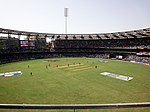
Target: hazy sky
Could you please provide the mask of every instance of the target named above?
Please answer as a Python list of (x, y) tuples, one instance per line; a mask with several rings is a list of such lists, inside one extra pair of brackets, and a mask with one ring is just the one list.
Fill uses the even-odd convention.
[(146, 28), (150, 27), (150, 0), (0, 0), (0, 27), (2, 28), (18, 30), (48, 33), (65, 33), (65, 26), (64, 9), (66, 6), (69, 10), (68, 19), (68, 33), (101, 33), (121, 31), (135, 30), (136, 29)]

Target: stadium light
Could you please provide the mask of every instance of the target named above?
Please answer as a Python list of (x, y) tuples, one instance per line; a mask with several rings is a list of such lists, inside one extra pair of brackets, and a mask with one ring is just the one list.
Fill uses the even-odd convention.
[(64, 12), (65, 20), (65, 32), (67, 35), (67, 22), (68, 12), (68, 8), (64, 8)]

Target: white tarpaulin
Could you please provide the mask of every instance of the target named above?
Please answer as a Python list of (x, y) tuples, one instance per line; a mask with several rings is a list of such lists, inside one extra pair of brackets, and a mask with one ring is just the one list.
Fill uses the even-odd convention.
[(23, 73), (20, 71), (16, 71), (14, 72), (10, 72), (4, 73), (0, 73), (0, 77), (7, 77), (20, 75)]
[(133, 77), (121, 75), (120, 74), (116, 74), (107, 72), (103, 72), (99, 74), (106, 76), (107, 76), (118, 79), (126, 81), (129, 81), (133, 79)]

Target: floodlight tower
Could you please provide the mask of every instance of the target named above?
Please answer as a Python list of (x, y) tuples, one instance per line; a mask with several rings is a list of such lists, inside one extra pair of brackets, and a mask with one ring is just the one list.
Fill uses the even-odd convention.
[(64, 12), (65, 20), (65, 32), (67, 35), (67, 22), (68, 12), (68, 8), (64, 8)]

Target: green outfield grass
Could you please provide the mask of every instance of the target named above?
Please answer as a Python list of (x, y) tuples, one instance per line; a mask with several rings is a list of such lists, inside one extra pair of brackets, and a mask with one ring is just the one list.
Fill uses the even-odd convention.
[[(10, 103), (24, 104), (22, 103), (28, 104), (32, 103), (37, 104), (95, 104), (116, 103), (139, 102), (150, 102), (150, 67), (145, 65), (137, 64), (115, 60), (109, 60), (105, 63), (99, 62), (100, 59), (96, 58), (51, 58), (49, 59), (44, 59), (24, 61), (17, 62), (5, 64), (0, 65), (0, 73), (16, 71), (22, 71), (23, 75), (4, 78), (0, 77), (0, 103), (7, 103), (12, 104)], [(142, 112), (140, 111), (146, 112), (150, 111), (150, 108), (141, 108), (139, 109), (123, 109), (117, 110), (119, 109), (107, 110), (78, 110), (75, 112), (97, 112), (102, 111), (107, 112), (111, 111), (116, 112), (129, 112), (127, 111)], [(117, 79), (100, 75), (101, 72), (107, 72), (105, 71), (119, 74), (132, 76), (134, 80), (128, 81), (124, 81)], [(23, 111), (21, 110), (10, 110), (13, 111)], [(34, 73), (31, 77), (30, 72)], [(1, 111), (11, 111), (9, 110), (0, 110)], [(32, 111), (41, 111), (39, 110), (29, 110)], [(64, 111), (58, 111), (61, 112), (66, 112)]]

